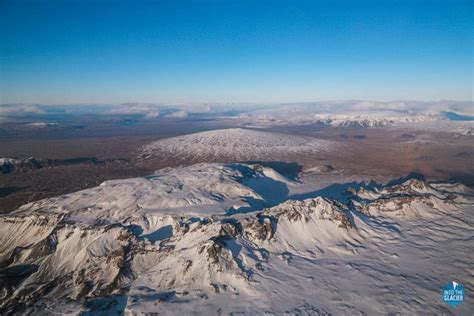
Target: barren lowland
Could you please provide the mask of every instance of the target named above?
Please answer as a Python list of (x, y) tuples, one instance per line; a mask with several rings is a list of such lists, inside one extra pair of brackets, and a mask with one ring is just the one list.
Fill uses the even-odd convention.
[[(24, 161), (11, 167), (4, 166), (0, 175), (0, 211), (8, 212), (25, 203), (94, 186), (106, 180), (145, 175), (162, 168), (185, 165), (201, 162), (236, 162), (257, 161), (269, 163), (285, 162), (294, 164), (295, 168), (306, 173), (314, 173), (325, 166), (330, 166), (329, 174), (384, 179), (401, 177), (411, 173), (419, 173), (429, 178), (443, 180), (458, 180), (468, 185), (474, 184), (474, 168), (472, 161), (474, 156), (473, 137), (468, 125), (442, 122), (448, 126), (436, 127), (437, 123), (427, 122), (424, 127), (418, 123), (392, 127), (336, 127), (317, 124), (278, 125), (262, 127), (258, 124), (250, 125), (246, 119), (237, 118), (187, 119), (170, 119), (162, 118), (151, 121), (143, 121), (124, 118), (116, 118), (105, 122), (91, 120), (68, 122), (61, 125), (44, 126), (33, 131), (23, 127), (23, 123), (2, 124), (4, 133), (0, 135), (0, 157)], [(32, 158), (37, 159), (37, 164), (25, 161)]]

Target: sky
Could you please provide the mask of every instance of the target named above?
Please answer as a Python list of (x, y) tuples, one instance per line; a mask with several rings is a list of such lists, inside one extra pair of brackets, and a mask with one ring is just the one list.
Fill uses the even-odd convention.
[(445, 1), (219, 1), (24, 1), (0, 0), (0, 103), (39, 103), (48, 104), (150, 102), (163, 103), (246, 102), (292, 102), (353, 99), (368, 100), (472, 100), (473, 82), (473, 1)]

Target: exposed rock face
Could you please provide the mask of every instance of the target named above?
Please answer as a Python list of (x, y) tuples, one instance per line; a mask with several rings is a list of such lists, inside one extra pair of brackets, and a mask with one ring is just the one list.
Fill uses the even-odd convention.
[(386, 187), (379, 192), (384, 195), (391, 194), (403, 194), (407, 195), (430, 194), (437, 194), (436, 190), (432, 187), (426, 182), (422, 180), (418, 179), (410, 179), (405, 182), (401, 184), (388, 187)]
[[(160, 174), (153, 176), (160, 184), (140, 186), (142, 191), (126, 191), (135, 181), (123, 180), (105, 184), (94, 190), (88, 190), (28, 205), (11, 214), (0, 217), (0, 313), (39, 311), (46, 303), (54, 310), (61, 304), (73, 304), (82, 311), (92, 310), (91, 300), (129, 296), (128, 306), (133, 310), (136, 297), (148, 297), (159, 304), (175, 300), (177, 295), (206, 300), (213, 295), (222, 294), (257, 298), (255, 275), (268, 273), (270, 261), (279, 260), (287, 266), (297, 256), (312, 261), (327, 253), (353, 255), (368, 242), (367, 236), (378, 236), (386, 227), (378, 221), (378, 217), (425, 218), (456, 210), (462, 205), (470, 202), (467, 189), (454, 184), (431, 184), (418, 180), (410, 180), (399, 185), (351, 190), (348, 203), (320, 197), (303, 200), (288, 200), (275, 206), (253, 211), (229, 214), (223, 210), (219, 213), (199, 212), (195, 210), (211, 208), (217, 202), (226, 204), (249, 195), (259, 198), (254, 185), (266, 174), (278, 180), (279, 176), (262, 167), (241, 165), (237, 168), (200, 165), (188, 169), (176, 169), (173, 177)], [(147, 193), (160, 198), (155, 199), (154, 209), (144, 207)], [(115, 195), (127, 203), (120, 204), (110, 198)], [(168, 205), (176, 205), (175, 214), (167, 210)], [(190, 185), (200, 187), (194, 191), (187, 191)], [(182, 203), (183, 193), (189, 203)], [(177, 212), (186, 209), (189, 213)]]
[[(67, 297), (75, 300), (87, 297), (98, 297), (122, 292), (126, 283), (134, 276), (129, 267), (129, 262), (133, 259), (133, 254), (139, 247), (140, 242), (126, 228), (121, 226), (85, 227), (81, 225), (70, 223), (63, 219), (52, 216), (52, 221), (44, 220), (38, 221), (38, 216), (30, 216), (21, 223), (23, 230), (1, 232), (2, 241), (9, 238), (15, 239), (12, 246), (2, 252), (1, 272), (4, 277), (1, 286), (2, 299), (1, 304), (2, 310), (16, 310), (23, 305), (31, 303), (45, 297)], [(29, 241), (19, 242), (24, 236), (28, 236)]]
[(303, 220), (307, 223), (312, 216), (319, 220), (325, 220), (333, 222), (338, 225), (338, 227), (346, 229), (351, 229), (352, 225), (349, 219), (348, 214), (349, 212), (346, 206), (336, 201), (320, 197), (299, 201), (289, 201), (281, 204), (269, 210), (268, 213), (278, 218), (283, 218), (286, 220), (293, 222)]
[[(362, 188), (358, 190), (350, 189), (347, 191), (353, 195), (354, 200), (352, 202), (356, 206), (356, 210), (368, 215), (375, 216), (381, 216), (411, 218), (428, 218), (438, 216), (446, 211), (455, 209), (457, 203), (462, 203), (465, 199), (464, 194), (446, 191), (441, 185), (437, 188), (422, 180), (416, 179), (409, 179), (403, 183), (391, 186), (368, 188)], [(458, 186), (458, 191), (464, 192), (468, 191), (468, 188)]]
[(274, 218), (259, 215), (256, 220), (251, 221), (250, 223), (246, 225), (245, 230), (246, 237), (252, 240), (263, 241), (272, 239), (274, 235), (276, 228), (272, 222), (277, 220)]
[[(287, 221), (295, 223), (307, 223), (311, 220), (331, 221), (339, 228), (351, 229), (352, 225), (337, 202), (319, 198), (303, 201), (290, 201), (276, 207), (246, 217), (244, 226), (237, 220), (230, 222), (226, 219), (206, 218), (191, 222), (186, 218), (173, 218), (173, 234), (168, 238), (151, 242), (146, 235), (135, 234), (132, 225), (110, 224), (103, 222), (88, 223), (78, 222), (64, 215), (52, 214), (48, 216), (34, 213), (21, 217), (11, 216), (2, 218), (2, 230), (0, 234), (3, 246), (1, 254), (2, 277), (1, 288), (1, 311), (12, 311), (43, 299), (59, 297), (81, 302), (90, 298), (124, 294), (131, 284), (147, 278), (158, 292), (176, 289), (181, 291), (198, 286), (220, 292), (231, 288), (235, 291), (249, 291), (248, 281), (254, 268), (243, 263), (238, 249), (244, 246), (271, 240), (279, 234), (277, 226)], [(167, 224), (171, 220), (165, 219), (154, 219), (155, 223)]]

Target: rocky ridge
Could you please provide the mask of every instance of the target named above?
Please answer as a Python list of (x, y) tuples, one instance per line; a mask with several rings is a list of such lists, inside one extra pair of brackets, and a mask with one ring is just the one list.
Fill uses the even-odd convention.
[[(214, 203), (222, 203), (249, 195), (259, 198), (268, 193), (259, 192), (254, 181), (269, 174), (275, 179), (284, 179), (280, 175), (258, 166), (238, 164), (231, 167), (211, 164), (166, 171), (174, 177), (158, 174), (149, 179), (159, 179), (161, 184), (176, 184), (173, 191), (154, 199), (155, 210), (139, 207), (144, 200), (136, 199), (127, 204), (113, 204), (113, 209), (123, 207), (123, 212), (110, 212), (102, 200), (103, 191), (91, 190), (79, 193), (94, 205), (102, 205), (93, 209), (86, 205), (74, 205), (74, 197), (66, 196), (33, 203), (22, 208), (12, 214), (0, 216), (0, 312), (5, 313), (33, 313), (47, 307), (56, 312), (60, 306), (73, 306), (83, 311), (93, 311), (99, 308), (92, 303), (99, 299), (107, 299), (117, 305), (121, 297), (128, 297), (126, 302), (127, 310), (148, 309), (149, 302), (162, 303), (207, 300), (216, 295), (228, 295), (258, 299), (265, 299), (258, 290), (257, 281), (270, 271), (275, 257), (290, 265), (295, 255), (314, 260), (323, 256), (354, 255), (370, 241), (367, 236), (394, 233), (386, 228), (386, 218), (405, 219), (426, 219), (436, 216), (447, 216), (452, 212), (458, 212), (467, 205), (472, 207), (472, 191), (458, 184), (431, 184), (414, 178), (398, 185), (369, 187), (346, 192), (347, 200), (339, 201), (319, 196), (303, 200), (286, 200), (274, 206), (254, 205), (257, 209), (243, 209), (239, 212), (229, 212), (224, 209), (210, 213), (185, 212), (186, 208), (207, 208)], [(204, 173), (208, 185), (202, 182), (200, 194), (192, 204), (173, 204), (183, 212), (160, 212), (160, 202), (164, 209), (169, 209), (170, 198), (180, 202), (188, 184), (200, 179), (199, 173)], [(220, 193), (212, 200), (205, 200), (204, 191), (225, 188), (227, 183), (241, 183), (240, 191), (229, 194)], [(166, 186), (141, 186), (141, 198), (156, 194), (155, 190), (166, 193)], [(107, 191), (112, 195), (121, 191), (121, 180), (112, 182)]]

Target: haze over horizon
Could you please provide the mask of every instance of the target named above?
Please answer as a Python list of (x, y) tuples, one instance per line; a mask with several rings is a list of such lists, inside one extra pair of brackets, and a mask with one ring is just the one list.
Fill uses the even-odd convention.
[(55, 104), (78, 103), (121, 103), (134, 101), (156, 103), (255, 102), (292, 102), (353, 99), (370, 100), (472, 100), (472, 3), (468, 1), (439, 2), (435, 1), (331, 2), (233, 2), (191, 1), (181, 4), (165, 1), (140, 3), (122, 2), (3, 1), (0, 5), (0, 15), (2, 21), (0, 51), (0, 103), (32, 103)]

